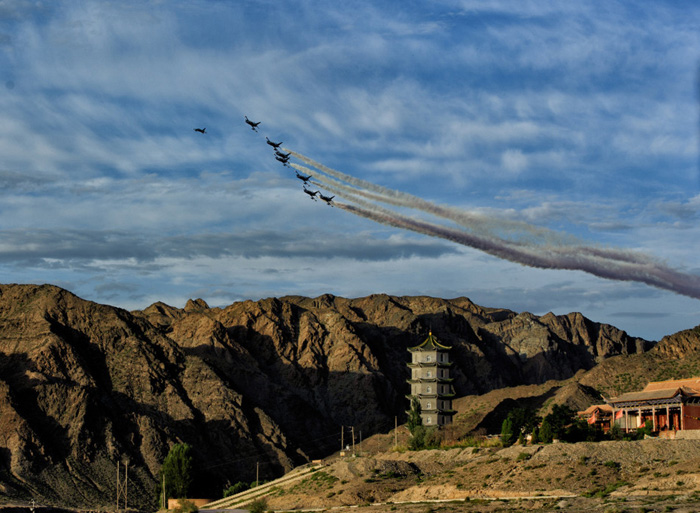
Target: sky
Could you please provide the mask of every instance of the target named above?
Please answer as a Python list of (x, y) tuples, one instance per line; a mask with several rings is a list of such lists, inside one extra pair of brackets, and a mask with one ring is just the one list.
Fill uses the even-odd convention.
[[(383, 205), (408, 220), (399, 225), (359, 213), (368, 195), (354, 198), (342, 187), (334, 207), (306, 196), (294, 172), (316, 174), (310, 188), (331, 196), (331, 181), (317, 182), (324, 167), (359, 182), (360, 194), (370, 189), (405, 195), (489, 223), (489, 242), (510, 226), (520, 227), (514, 245), (535, 233), (545, 233), (570, 249), (635, 255), (695, 283), (700, 277), (700, 26), (700, 3), (665, 1), (642, 4), (633, 1), (573, 2), (512, 0), (360, 1), (61, 1), (0, 0), (0, 283), (52, 283), (89, 300), (133, 310), (161, 301), (182, 308), (189, 298), (202, 298), (211, 306), (284, 295), (361, 297), (372, 294), (467, 297), (479, 305), (537, 314), (575, 312), (650, 340), (700, 325), (700, 299), (636, 279), (602, 277), (582, 269), (533, 267), (433, 231), (412, 229), (418, 222), (454, 223), (406, 205)], [(283, 143), (297, 169), (277, 162), (264, 137)], [(533, 252), (552, 252), (548, 242), (534, 242)], [(244, 116), (260, 123), (257, 133), (244, 123)], [(448, 230), (479, 231), (468, 223)]]

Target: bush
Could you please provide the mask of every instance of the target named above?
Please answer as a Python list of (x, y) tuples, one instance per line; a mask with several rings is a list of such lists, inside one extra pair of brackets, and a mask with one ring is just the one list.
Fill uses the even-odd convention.
[(249, 513), (264, 513), (267, 509), (268, 506), (266, 498), (260, 498), (253, 501), (248, 507)]
[(192, 502), (186, 499), (180, 498), (178, 503), (178, 507), (174, 508), (174, 513), (194, 513), (198, 512), (198, 507)]
[(243, 492), (247, 490), (251, 487), (248, 483), (240, 482), (240, 481), (232, 485), (225, 489), (223, 493), (223, 497), (227, 497)]

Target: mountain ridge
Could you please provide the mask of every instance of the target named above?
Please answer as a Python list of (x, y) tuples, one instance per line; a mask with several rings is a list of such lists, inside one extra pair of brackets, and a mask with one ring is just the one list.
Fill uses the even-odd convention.
[(181, 309), (158, 302), (135, 312), (87, 301), (53, 285), (0, 285), (0, 491), (11, 497), (38, 496), (80, 506), (110, 503), (114, 495), (114, 467), (119, 460), (130, 461), (130, 496), (139, 507), (150, 507), (158, 468), (172, 443), (191, 443), (201, 479), (196, 485), (202, 494), (219, 495), (226, 481), (253, 480), (254, 461), (260, 461), (263, 476), (275, 477), (301, 463), (337, 450), (340, 426), (353, 426), (366, 435), (390, 430), (405, 410), (407, 348), (421, 342), (430, 330), (453, 349), (455, 388), (458, 396), (481, 394), (508, 386), (529, 385), (567, 379), (610, 358), (647, 353), (655, 345), (607, 325), (596, 323), (577, 313), (540, 316), (478, 306), (465, 297), (447, 300), (425, 296), (396, 297), (380, 294), (350, 300), (327, 294), (314, 298), (295, 296), (238, 302), (222, 308), (210, 308), (202, 299), (192, 299)]

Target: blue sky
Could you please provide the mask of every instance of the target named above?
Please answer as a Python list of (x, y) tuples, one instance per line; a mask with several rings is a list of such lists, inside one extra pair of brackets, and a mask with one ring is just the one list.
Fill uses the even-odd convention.
[[(447, 241), (377, 223), (308, 199), (292, 171), (274, 160), (265, 136), (330, 167), (381, 186), (496, 219), (523, 222), (578, 238), (593, 246), (637, 251), (691, 276), (700, 275), (700, 205), (699, 136), (700, 4), (672, 2), (435, 1), (431, 2), (203, 1), (108, 2), (0, 0), (0, 283), (56, 283), (87, 299), (136, 310), (158, 301), (182, 307), (188, 298), (202, 297), (212, 306), (272, 296), (334, 294), (351, 298), (376, 293), (470, 298), (478, 304), (540, 314), (578, 311), (595, 321), (609, 323), (650, 340), (700, 324), (700, 301), (637, 282), (604, 279), (579, 271), (534, 269)], [(258, 135), (243, 123), (244, 115), (261, 122)], [(207, 127), (206, 136), (193, 132), (193, 127)]]

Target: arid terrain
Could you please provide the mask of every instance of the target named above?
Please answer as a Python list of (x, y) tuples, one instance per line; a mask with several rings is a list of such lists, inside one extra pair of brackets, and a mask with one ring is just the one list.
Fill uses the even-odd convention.
[[(477, 306), (466, 298), (392, 297), (381, 294), (353, 300), (326, 295), (316, 298), (290, 297), (235, 303), (224, 308), (210, 308), (203, 300), (190, 300), (182, 310), (160, 303), (132, 312), (87, 301), (52, 285), (0, 285), (0, 500), (6, 503), (38, 499), (40, 504), (95, 509), (110, 507), (114, 499), (116, 462), (129, 463), (129, 505), (144, 511), (154, 510), (157, 471), (171, 446), (184, 441), (193, 447), (196, 496), (220, 498), (226, 486), (239, 481), (272, 480), (314, 459), (327, 458), (339, 449), (341, 425), (356, 432), (362, 456), (317, 472), (330, 476), (321, 489), (288, 491), (269, 500), (277, 508), (350, 505), (404, 501), (415, 497), (483, 497), (563, 491), (560, 495), (579, 494), (624, 481), (645, 493), (656, 488), (677, 493), (694, 483), (690, 460), (695, 442), (664, 446), (638, 459), (622, 460), (623, 449), (601, 444), (574, 455), (564, 445), (501, 450), (490, 446), (414, 453), (394, 450), (392, 428), (405, 421), (408, 348), (423, 342), (429, 330), (452, 351), (456, 414), (447, 434), (453, 446), (475, 433), (497, 433), (505, 416), (515, 407), (532, 407), (544, 415), (556, 403), (580, 410), (606, 397), (642, 387), (649, 380), (700, 376), (700, 329), (673, 334), (656, 343), (634, 338), (612, 326), (596, 323), (577, 313), (539, 316)], [(655, 483), (646, 485), (642, 477), (657, 474)], [(687, 447), (677, 455), (674, 447)]]
[(373, 511), (425, 512), (430, 511), (565, 511), (583, 512), (592, 510), (612, 512), (665, 511), (700, 511), (700, 440), (671, 440), (649, 439), (630, 442), (609, 442), (480, 448), (468, 447), (445, 450), (366, 452), (364, 448), (356, 448), (357, 455), (348, 454), (325, 462), (325, 466), (297, 482), (272, 487), (266, 497), (268, 507), (275, 510), (316, 509), (341, 510), (358, 507)]

